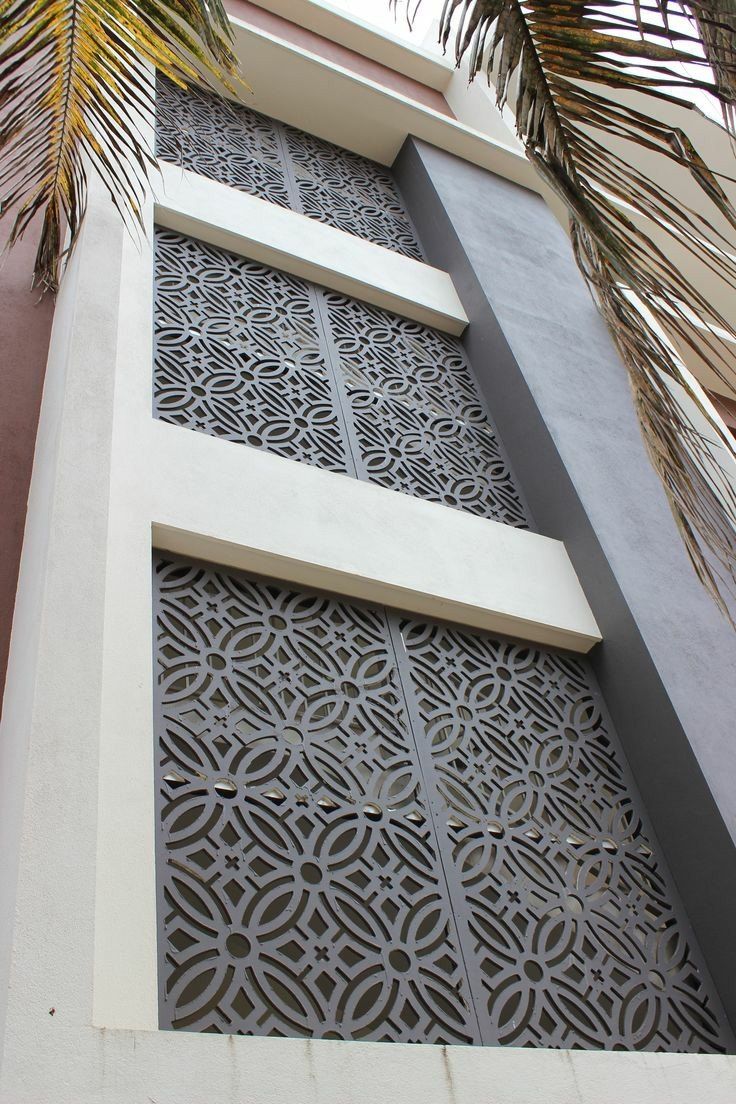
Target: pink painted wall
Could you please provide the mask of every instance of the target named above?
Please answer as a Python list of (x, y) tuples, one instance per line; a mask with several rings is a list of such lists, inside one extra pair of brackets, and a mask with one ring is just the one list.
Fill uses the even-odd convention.
[(267, 11), (248, 0), (225, 0), (224, 6), (230, 14), (322, 57), (437, 111), (454, 118), (444, 96), (438, 91), (311, 31), (276, 14)]
[[(37, 233), (32, 225), (24, 237), (0, 262), (0, 703), (3, 695), (12, 622), (38, 421), (53, 314), (53, 301), (49, 295), (40, 300), (39, 292), (30, 290), (31, 276), (37, 244)], [(0, 251), (4, 248), (9, 227), (9, 218), (0, 223)]]

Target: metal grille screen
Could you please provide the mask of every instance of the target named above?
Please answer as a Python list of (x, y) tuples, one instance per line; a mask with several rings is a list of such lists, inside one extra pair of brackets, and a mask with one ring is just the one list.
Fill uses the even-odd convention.
[(160, 554), (155, 561), (156, 613), (160, 972), (162, 1025), (199, 1031), (393, 1041), (718, 1052), (729, 1042), (719, 1024), (718, 1007), (584, 664), (575, 658), (343, 600)]
[(525, 511), (459, 341), (423, 326), (171, 231), (158, 228), (155, 237), (155, 330), (154, 405), (157, 418), (348, 474), (416, 496), (522, 527), (527, 525)]
[(415, 259), (424, 259), (417, 237), (390, 171), (367, 159), (263, 115), (248, 108), (199, 89), (181, 89), (159, 75), (156, 88), (156, 154), (160, 158), (239, 189)]

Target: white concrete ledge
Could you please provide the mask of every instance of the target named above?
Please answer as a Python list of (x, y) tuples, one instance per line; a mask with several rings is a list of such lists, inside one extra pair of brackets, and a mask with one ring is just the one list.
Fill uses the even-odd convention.
[(155, 421), (152, 425), (152, 466), (156, 474), (151, 511), (154, 544), (164, 549), (327, 590), (550, 645), (586, 653), (601, 636), (562, 542), (243, 446)]
[(469, 322), (449, 274), (438, 269), (200, 175), (160, 161), (162, 178), (155, 218), (159, 224), (267, 264), (459, 336)]
[(26, 1078), (14, 1081), (15, 1095), (6, 1097), (7, 1104), (213, 1104), (732, 1104), (736, 1096), (736, 1058), (693, 1054), (626, 1053), (469, 1046), (451, 1046), (227, 1036), (181, 1031), (103, 1031), (87, 1028), (77, 1034), (74, 1047), (58, 1042), (41, 1063), (26, 1062)]
[[(325, 0), (253, 0), (257, 5), (327, 38), (438, 91), (446, 90), (454, 71), (454, 64), (450, 57), (433, 52), (423, 46), (416, 40), (405, 40), (389, 31), (370, 24), (352, 13), (338, 8)], [(383, 0), (375, 0), (379, 5)]]
[(391, 165), (409, 133), (533, 190), (540, 191), (540, 178), (500, 115), (489, 113), (488, 125), (493, 127), (494, 135), (486, 134), (325, 58), (231, 16), (235, 40), (234, 47), (255, 95), (248, 101), (255, 109), (382, 163)]

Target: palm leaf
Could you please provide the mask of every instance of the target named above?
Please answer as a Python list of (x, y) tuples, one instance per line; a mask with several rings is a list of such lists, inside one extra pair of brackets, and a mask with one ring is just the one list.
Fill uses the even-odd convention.
[[(641, 0), (629, 6), (614, 0), (445, 0), (439, 34), (445, 49), (453, 33), (456, 61), (468, 58), (471, 79), (483, 71), (495, 85), (497, 104), (510, 107), (528, 157), (567, 209), (576, 260), (601, 309), (628, 370), (643, 435), (692, 562), (701, 579), (727, 616), (736, 590), (736, 495), (729, 471), (736, 459), (734, 440), (713, 414), (675, 352), (675, 346), (696, 351), (727, 389), (734, 390), (736, 333), (660, 243), (663, 235), (736, 290), (736, 250), (727, 230), (736, 229), (736, 214), (718, 175), (710, 169), (681, 126), (670, 123), (666, 106), (691, 107), (692, 91), (707, 91), (722, 103), (725, 125), (733, 132), (736, 85), (736, 3), (732, 0), (693, 3)], [(696, 184), (701, 200), (697, 210), (686, 206), (646, 170), (652, 153), (659, 166), (667, 162)]]
[(733, 134), (736, 123), (736, 114), (733, 107), (736, 102), (736, 0), (714, 0), (710, 3), (688, 5), (692, 10), (692, 15), (698, 29), (705, 56), (710, 65), (719, 98), (722, 104), (725, 124)]
[(238, 66), (229, 44), (232, 30), (220, 0), (0, 0), (0, 215), (13, 214), (8, 246), (13, 245), (37, 215), (44, 214), (34, 282), (55, 292), (63, 265), (76, 242), (85, 208), (89, 171), (100, 175), (114, 203), (129, 225), (140, 224), (147, 169), (154, 164), (141, 135), (141, 125), (150, 122), (153, 112), (153, 93), (146, 62), (179, 83), (215, 77), (231, 88)]

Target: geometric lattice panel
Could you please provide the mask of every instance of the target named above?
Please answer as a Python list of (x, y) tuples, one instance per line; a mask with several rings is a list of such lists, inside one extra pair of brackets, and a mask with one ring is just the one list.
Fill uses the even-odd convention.
[(285, 149), (296, 191), (295, 209), (312, 218), (407, 256), (422, 260), (423, 255), (410, 220), (389, 169), (356, 154), (292, 127), (283, 126)]
[(321, 466), (333, 471), (353, 473), (336, 401), (332, 373), (328, 368), (312, 290), (304, 281), (168, 230), (155, 230), (155, 414), (163, 420)]
[(715, 1052), (729, 1047), (715, 996), (584, 663), (577, 658), (260, 579), (158, 553), (155, 558), (156, 711), (161, 1022), (166, 1027), (213, 1032), (391, 1041)]
[(473, 631), (403, 619), (400, 628), (405, 650), (415, 731), (431, 765), (428, 772), (452, 899), (463, 902), (462, 939), (485, 1041), (507, 1045), (709, 1052), (723, 1050), (724, 1042), (709, 984), (693, 958), (688, 924), (679, 917), (640, 804), (583, 663), (576, 657), (495, 639)]
[(520, 527), (526, 527), (525, 512), (476, 387), (460, 342), (438, 331), (336, 293), (323, 292), (328, 328), (347, 402), (347, 416), (358, 444), (356, 465), (362, 477), (391, 488)]
[(419, 497), (524, 528), (528, 521), (459, 340), (169, 230), (155, 230), (155, 328), (154, 411), (159, 419), (366, 480)]
[(158, 75), (156, 87), (156, 153), (157, 157), (286, 208), (291, 206), (289, 188), (283, 158), (278, 124), (266, 116), (195, 87), (183, 90), (167, 79)]
[(417, 237), (390, 170), (370, 160), (202, 89), (182, 89), (159, 75), (156, 90), (156, 153), (159, 158), (239, 189), (415, 259), (424, 258)]
[(225, 572), (161, 561), (158, 566), (158, 650), (160, 674), (158, 728), (161, 833), (162, 1015), (165, 1026), (266, 1035), (468, 1043), (477, 1038), (451, 914), (383, 612), (358, 609), (337, 600), (299, 594)]

